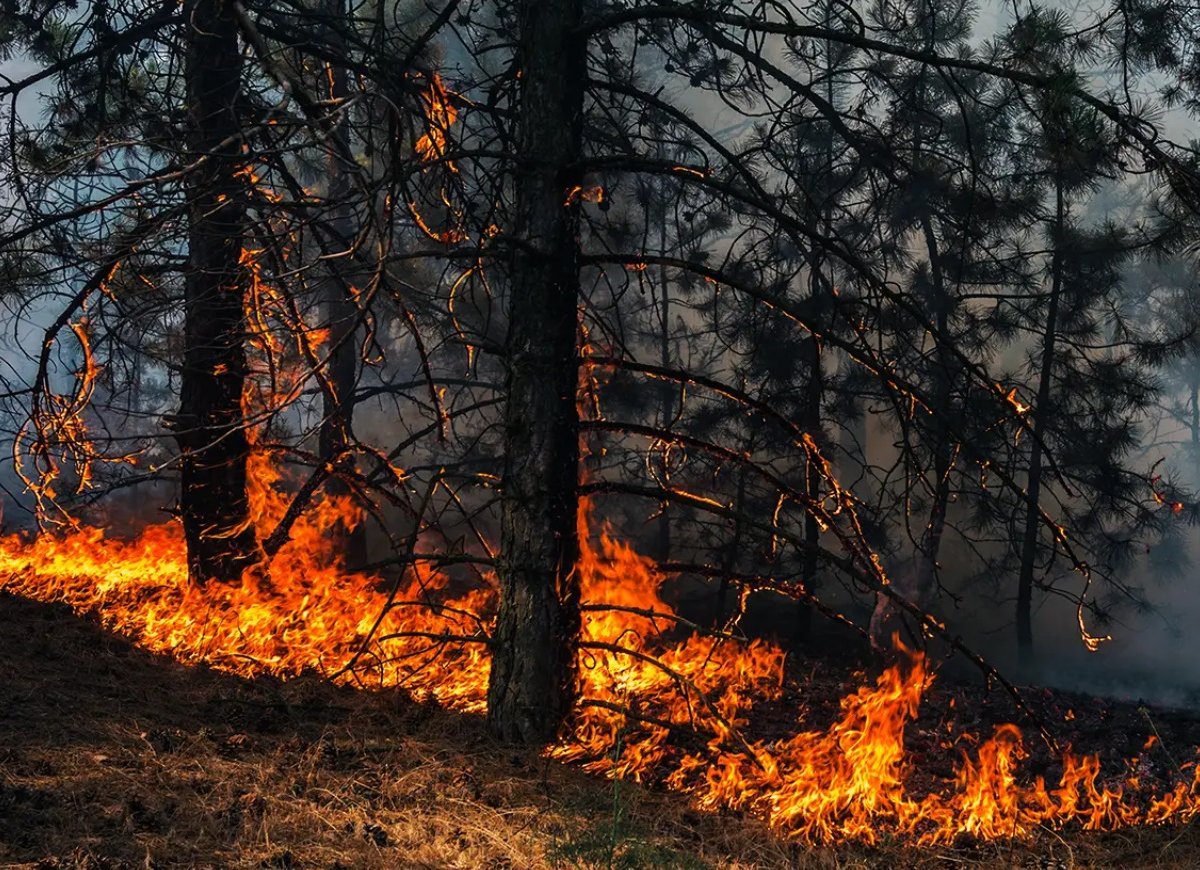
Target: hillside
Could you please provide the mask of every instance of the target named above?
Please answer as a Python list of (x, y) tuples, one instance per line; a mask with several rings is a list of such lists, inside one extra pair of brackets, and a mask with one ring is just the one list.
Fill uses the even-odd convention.
[[(412, 703), (396, 693), (366, 693), (329, 685), (315, 676), (285, 683), (268, 679), (245, 680), (146, 653), (64, 608), (0, 594), (0, 867), (88, 870), (115, 868), (355, 868), (726, 867), (730, 868), (1019, 867), (1194, 867), (1200, 844), (1200, 827), (1135, 830), (1099, 835), (1047, 833), (1031, 842), (923, 850), (895, 846), (804, 849), (784, 844), (750, 818), (694, 812), (683, 796), (591, 778), (572, 768), (498, 746), (486, 736), (479, 720)], [(834, 695), (846, 673), (832, 667), (825, 694)]]

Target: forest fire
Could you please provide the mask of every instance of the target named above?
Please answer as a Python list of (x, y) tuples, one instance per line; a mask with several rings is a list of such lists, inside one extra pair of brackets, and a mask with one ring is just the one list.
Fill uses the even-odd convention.
[[(1171, 696), (1200, 683), (1171, 634), (1200, 620), (1191, 561), (1200, 550), (1200, 298), (1196, 282), (1200, 176), (1185, 111), (1200, 104), (1200, 24), (1187, 4), (1017, 4), (1004, 15), (928, 0), (662, 4), (525, 0), (356, 7), (347, 0), (94, 4), (0, 4), (0, 101), (9, 121), (0, 163), (0, 456), (0, 509), (26, 510), (39, 535), (0, 533), (0, 593), (24, 615), (54, 601), (225, 689), (323, 694), (378, 712), (403, 693), (477, 729), (479, 746), (529, 750), (600, 777), (680, 793), (701, 810), (742, 813), (782, 853), (793, 843), (915, 847), (1041, 838), (1038, 832), (1184, 824), (1200, 815), (1200, 713), (1173, 712), (1162, 729), (1130, 712), (1103, 744), (1082, 698), (1064, 716), (1074, 746), (1056, 747), (1033, 692), (1020, 693), (990, 658), (1010, 655), (1025, 680), (1072, 681), (1059, 637), (1097, 653), (1102, 668), (1161, 679)], [(32, 822), (50, 839), (61, 828), (40, 795), (77, 809), (75, 787), (38, 753), (84, 755), (42, 721), (118, 731), (141, 717), (66, 698), (0, 721), (0, 738), (40, 744), (0, 757), (0, 865), (45, 854), (7, 814), (10, 782), (24, 776)], [(270, 828), (238, 796), (195, 866), (331, 866), (333, 860), (261, 855)], [(979, 668), (1006, 706), (941, 704), (977, 689), (935, 678), (937, 649)], [(544, 823), (526, 861), (469, 855), (446, 812), (455, 859), (421, 866), (550, 866), (559, 833)], [(134, 794), (85, 830), (142, 837), (150, 801)], [(851, 678), (817, 643), (826, 632), (891, 664)], [(249, 803), (298, 796), (319, 815), (328, 790), (274, 783)], [(128, 530), (121, 504), (152, 498), (171, 518)], [(366, 815), (318, 834), (382, 848)], [(310, 720), (279, 729), (302, 745), (325, 740), (325, 699)], [(59, 607), (50, 613), (103, 645), (112, 639)], [(13, 643), (0, 665), (39, 684)], [(443, 812), (457, 776), (427, 791)], [(96, 688), (64, 666), (70, 696)], [(147, 704), (169, 719), (178, 700), (164, 693)], [(345, 740), (364, 739), (359, 716), (345, 715)], [(102, 652), (122, 691), (136, 687)], [(153, 835), (179, 830), (165, 812)]]
[[(985, 840), (1028, 836), (1039, 826), (1097, 829), (1186, 821), (1200, 814), (1200, 773), (1163, 793), (1144, 793), (1132, 778), (1124, 789), (1103, 784), (1098, 758), (1066, 753), (1058, 785), (1022, 780), (1023, 737), (1015, 725), (1003, 725), (960, 760), (954, 779), (921, 796), (907, 786), (914, 767), (906, 752), (905, 734), (932, 679), (923, 656), (913, 653), (840, 701), (840, 716), (830, 728), (764, 741), (743, 736), (757, 705), (780, 697), (785, 652), (764, 641), (745, 642), (692, 630), (657, 593), (662, 576), (653, 564), (605, 531), (589, 536), (585, 527), (580, 568), (585, 617), (580, 656), (582, 699), (565, 735), (548, 754), (607, 776), (657, 783), (691, 794), (701, 808), (742, 810), (763, 816), (775, 830), (805, 842), (877, 841), (882, 836), (899, 836), (923, 844), (944, 844), (965, 837)], [(490, 587), (452, 596), (445, 575), (418, 563), (404, 586), (388, 598), (379, 577), (341, 572), (323, 550), (320, 529), (346, 518), (347, 506), (329, 502), (300, 522), (265, 576), (248, 576), (240, 586), (188, 585), (181, 533), (173, 522), (153, 527), (131, 542), (110, 540), (96, 527), (27, 541), (11, 536), (0, 541), (0, 587), (14, 594), (67, 604), (155, 651), (249, 677), (263, 673), (286, 677), (314, 671), (365, 688), (396, 686), (452, 709), (474, 713), (484, 708), (488, 666), (483, 640), (495, 599)], [(279, 509), (260, 493), (257, 510)]]

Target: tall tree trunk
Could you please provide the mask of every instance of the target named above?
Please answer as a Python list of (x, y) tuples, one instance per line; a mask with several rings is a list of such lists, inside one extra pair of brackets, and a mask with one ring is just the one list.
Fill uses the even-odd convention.
[(1065, 209), (1062, 183), (1059, 179), (1056, 184), (1056, 212), (1054, 228), (1055, 234), (1051, 259), (1051, 290), (1043, 339), (1038, 388), (1035, 406), (1032, 411), (1031, 424), (1033, 435), (1026, 488), (1027, 510), (1021, 545), (1016, 614), (1018, 656), (1022, 666), (1031, 665), (1033, 658), (1032, 596), (1040, 519), (1038, 507), (1043, 476), (1041, 441), (1052, 386), (1053, 364), (1057, 333), (1057, 323), (1062, 285), (1061, 247), (1065, 220)]
[[(742, 542), (744, 527), (742, 519), (748, 475), (748, 469), (744, 464), (740, 464), (738, 470), (737, 486), (734, 504), (735, 510), (733, 533), (729, 542), (724, 549), (721, 562), (721, 578), (718, 590), (713, 622), (713, 627), (719, 629), (724, 627), (727, 616), (727, 605), (733, 584)], [(752, 453), (754, 441), (751, 437), (746, 453)]]
[[(950, 490), (949, 481), (953, 451), (949, 430), (941, 418), (935, 421), (934, 460), (934, 493), (927, 526), (922, 536), (920, 558), (923, 562), (917, 578), (925, 583), (919, 589), (919, 594), (926, 596), (930, 594), (946, 520)], [(939, 243), (930, 218), (927, 214), (922, 217), (922, 226), (930, 259), (930, 271), (936, 302), (935, 320), (939, 334), (937, 352), (938, 372), (934, 394), (934, 408), (943, 419), (952, 412), (951, 402), (954, 379), (954, 363), (946, 346), (952, 300), (947, 290)]]
[[(953, 451), (945, 420), (952, 412), (951, 405), (954, 370), (946, 345), (952, 299), (947, 291), (939, 243), (929, 212), (923, 212), (919, 220), (928, 255), (935, 310), (934, 317), (938, 332), (935, 349), (937, 360), (933, 397), (934, 414), (932, 444), (934, 482), (930, 510), (913, 560), (896, 579), (894, 590), (922, 609), (928, 606), (936, 579), (936, 568), (946, 520), (950, 490), (949, 481)], [(876, 649), (891, 653), (893, 632), (904, 629), (910, 640), (921, 638), (919, 632), (911, 631), (904, 617), (887, 596), (877, 593), (875, 610), (871, 621), (871, 640)], [(925, 51), (933, 51), (937, 41), (937, 6), (923, 3), (918, 6), (919, 19), (925, 28)], [(927, 171), (923, 158), (924, 138), (918, 125), (911, 146), (911, 160), (914, 171)], [(914, 110), (921, 115), (929, 113), (924, 69), (917, 83)]]
[(185, 73), (189, 106), (187, 148), (191, 159), (203, 157), (205, 162), (187, 180), (189, 261), (185, 282), (184, 346), (179, 413), (165, 422), (174, 429), (182, 453), (180, 509), (187, 544), (189, 575), (193, 582), (238, 582), (244, 568), (258, 560), (256, 534), (250, 518), (246, 486), (248, 445), (241, 404), (246, 375), (244, 301), (248, 277), (241, 262), (246, 206), (245, 184), (236, 176), (244, 161), (237, 110), (242, 66), (236, 23), (220, 0), (188, 0), (184, 8), (184, 36), (187, 46)]
[[(821, 342), (814, 334), (808, 341), (809, 359), (809, 375), (803, 411), (803, 427), (820, 444), (823, 429), (822, 408), (825, 386)], [(806, 592), (816, 592), (821, 526), (811, 511), (805, 515), (804, 534), (805, 550), (802, 555), (801, 576)], [(795, 638), (801, 644), (809, 643), (812, 635), (813, 609), (807, 601), (800, 601), (796, 607)], [(825, 483), (814, 461), (808, 460), (805, 472), (805, 493), (818, 503)], [(820, 277), (820, 258), (812, 264), (812, 295), (816, 297), (823, 282)]]
[(1194, 374), (1190, 374), (1187, 381), (1188, 395), (1188, 404), (1190, 411), (1188, 426), (1190, 434), (1190, 459), (1193, 481), (1200, 479), (1200, 379)]
[(1193, 379), (1189, 381), (1189, 395), (1191, 411), (1190, 427), (1191, 444), (1194, 452), (1200, 450), (1200, 381)]
[[(659, 270), (659, 280), (661, 316), (660, 351), (660, 364), (665, 370), (672, 366), (670, 339), (670, 289), (667, 268), (663, 263)], [(659, 560), (665, 562), (671, 558), (671, 528), (669, 511), (669, 503), (664, 500), (660, 508), (657, 530), (658, 535), (657, 548)], [(669, 432), (674, 422), (676, 385), (665, 379), (660, 384), (661, 429)], [(665, 210), (660, 224), (659, 251), (665, 256), (667, 252), (666, 214)]]
[(576, 399), (578, 371), (578, 280), (577, 205), (566, 205), (581, 142), (585, 50), (576, 31), (581, 18), (581, 0), (524, 0), (519, 5), (518, 69), (521, 73), (508, 336), (506, 341), (507, 387), (501, 541), (498, 575), (501, 589), (488, 694), (488, 722), (493, 733), (505, 740), (538, 744), (552, 739), (573, 705), (576, 687), (576, 650), (580, 621), (576, 564), (580, 547), (577, 534), (579, 433)]
[[(808, 341), (809, 375), (802, 414), (804, 428), (819, 444), (822, 440), (823, 422), (822, 408), (825, 396), (826, 380), (821, 341), (814, 332)], [(805, 550), (802, 557), (801, 575), (805, 590), (812, 595), (816, 590), (821, 526), (810, 511), (805, 518), (804, 528)], [(823, 295), (832, 299), (834, 290), (832, 269), (827, 281), (823, 273), (825, 258), (822, 252), (815, 251), (810, 260), (810, 298), (815, 301)], [(799, 601), (796, 614), (795, 639), (805, 645), (812, 639), (813, 607), (806, 601)], [(826, 485), (815, 463), (809, 460), (805, 472), (805, 494), (819, 503), (821, 489)], [(825, 190), (821, 216), (822, 230), (827, 238), (833, 237), (833, 186)], [(827, 178), (832, 179), (834, 170), (834, 141), (832, 128), (826, 124), (824, 167)], [(830, 106), (836, 104), (833, 83), (833, 61), (827, 44), (825, 55), (826, 100)], [(831, 4), (826, 3), (823, 10), (825, 27), (831, 27)]]
[[(324, 279), (322, 306), (331, 354), (328, 364), (326, 391), (323, 395), (323, 416), (319, 436), (319, 454), (322, 461), (330, 463), (335, 470), (325, 487), (330, 496), (349, 496), (353, 492), (346, 479), (355, 471), (354, 457), (349, 451), (352, 439), (358, 356), (355, 334), (360, 312), (354, 300), (351, 286), (356, 256), (338, 256), (328, 261), (329, 275)], [(328, 185), (327, 195), (331, 208), (329, 225), (334, 253), (344, 251), (354, 243), (355, 229), (350, 203), (352, 188), (349, 168), (344, 163), (350, 140), (350, 119), (344, 111), (332, 132), (333, 145), (327, 155)], [(354, 527), (333, 530), (335, 550), (349, 568), (364, 565), (367, 560), (365, 526), (361, 523)], [(343, 47), (340, 29), (348, 20), (344, 0), (326, 0), (330, 45), (338, 55)], [(349, 95), (347, 71), (343, 67), (330, 63), (326, 69), (330, 101), (344, 101)]]
[(1190, 432), (1190, 461), (1193, 481), (1200, 480), (1200, 379), (1194, 376), (1189, 376), (1188, 383), (1188, 390), (1190, 413), (1190, 418), (1188, 427)]
[[(925, 211), (921, 217), (921, 226), (929, 257), (930, 273), (935, 299), (935, 321), (939, 334), (936, 351), (938, 363), (934, 394), (935, 413), (933, 454), (934, 490), (928, 521), (922, 536), (912, 575), (914, 603), (924, 608), (932, 596), (938, 558), (946, 520), (950, 490), (949, 479), (953, 454), (952, 443), (945, 419), (952, 413), (951, 402), (954, 374), (953, 363), (947, 348), (949, 322), (952, 300), (947, 290), (940, 246), (931, 215)], [(921, 3), (920, 16), (925, 28), (925, 50), (932, 53), (937, 42), (938, 12), (936, 4)], [(921, 114), (927, 113), (926, 69), (919, 77), (918, 104)], [(913, 144), (914, 166), (922, 166), (923, 136), (918, 132)]]

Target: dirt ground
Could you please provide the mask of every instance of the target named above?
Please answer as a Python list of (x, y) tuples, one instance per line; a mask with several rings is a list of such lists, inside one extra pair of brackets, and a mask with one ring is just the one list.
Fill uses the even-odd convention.
[[(1047, 833), (1033, 841), (926, 851), (894, 845), (809, 850), (777, 839), (751, 818), (695, 812), (683, 796), (590, 778), (574, 769), (498, 746), (487, 738), (480, 721), (412, 703), (399, 694), (371, 694), (335, 687), (317, 679), (248, 681), (148, 654), (60, 606), (36, 603), (0, 593), (0, 868), (93, 870), (112, 868), (544, 868), (933, 868), (937, 867), (1200, 868), (1200, 826), (1101, 835)], [(1121, 708), (1084, 733), (1086, 740), (1115, 748), (1112, 737), (1142, 714)], [(1161, 720), (1164, 742), (1183, 743), (1195, 723), (1185, 715)], [(844, 674), (834, 672), (823, 682), (829, 690), (806, 695), (834, 698)], [(1070, 700), (1048, 696), (1040, 701), (1047, 717)]]

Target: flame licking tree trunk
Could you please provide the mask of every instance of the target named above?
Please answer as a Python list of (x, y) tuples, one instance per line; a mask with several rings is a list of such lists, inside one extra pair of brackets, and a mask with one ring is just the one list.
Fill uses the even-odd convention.
[(180, 507), (187, 546), (189, 577), (195, 582), (216, 581), (237, 582), (244, 568), (257, 559), (256, 536), (250, 520), (246, 484), (248, 446), (241, 403), (246, 374), (244, 300), (248, 281), (241, 259), (246, 209), (245, 188), (237, 174), (244, 159), (237, 111), (242, 67), (236, 24), (223, 0), (189, 0), (184, 7), (184, 37), (187, 47), (185, 71), (188, 103), (188, 160), (204, 160), (188, 177), (189, 261), (185, 282), (184, 352), (179, 413), (165, 422), (173, 429), (182, 453)]
[(578, 310), (577, 204), (568, 204), (573, 168), (580, 156), (585, 51), (576, 32), (581, 16), (581, 0), (525, 0), (519, 4), (518, 64), (520, 88), (508, 334), (506, 339), (507, 391), (501, 542), (498, 570), (501, 591), (488, 693), (488, 726), (502, 739), (533, 744), (552, 740), (574, 701), (576, 675), (576, 644), (579, 629), (577, 503), (579, 436), (576, 399), (578, 371)]

